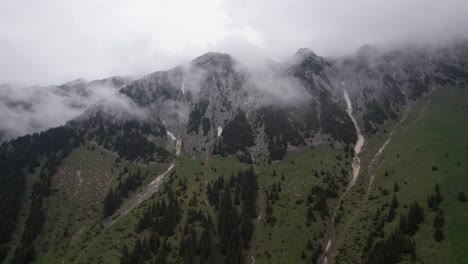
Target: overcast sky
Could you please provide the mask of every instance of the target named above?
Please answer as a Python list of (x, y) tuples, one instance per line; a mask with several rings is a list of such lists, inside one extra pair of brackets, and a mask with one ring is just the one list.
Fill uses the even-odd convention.
[(44, 84), (61, 83), (78, 78), (93, 79), (116, 75), (140, 75), (175, 66), (208, 51), (221, 51), (242, 55), (254, 53), (280, 60), (293, 54), (298, 48), (307, 46), (320, 55), (332, 56), (350, 53), (366, 43), (389, 47), (413, 43), (432, 43), (445, 42), (455, 38), (466, 38), (468, 34), (468, 0), (341, 0), (219, 0), (167, 0), (163, 1), (147, 0), (0, 0), (0, 83), (9, 82), (28, 84)]

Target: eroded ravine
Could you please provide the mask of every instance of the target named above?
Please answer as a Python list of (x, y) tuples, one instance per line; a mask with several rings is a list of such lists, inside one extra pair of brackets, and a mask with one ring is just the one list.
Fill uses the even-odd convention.
[[(411, 110), (411, 106), (408, 106), (405, 111), (404, 115), (401, 119), (393, 128), (387, 139), (379, 149), (373, 157), (368, 167), (369, 179), (368, 189), (367, 192), (368, 197), (372, 189), (375, 178), (375, 171), (377, 170), (379, 161), (381, 156), (385, 150), (387, 146), (391, 141), (396, 130), (402, 126), (406, 120)], [(406, 131), (410, 127), (422, 119), (427, 109), (431, 102), (431, 97), (434, 92), (437, 91), (437, 87), (432, 87), (431, 92), (427, 96), (427, 100), (418, 117), (405, 127), (404, 127), (402, 131)]]
[[(109, 227), (117, 221), (127, 214), (132, 210), (151, 197), (158, 189), (165, 177), (174, 167), (176, 161), (174, 160), (168, 168), (168, 169), (156, 177), (154, 180), (144, 187), (142, 191), (138, 194), (124, 202), (124, 203), (115, 214), (109, 217), (110, 220), (106, 226)], [(176, 157), (180, 155), (182, 142), (181, 139), (176, 138), (172, 133), (168, 131), (167, 134), (171, 139), (176, 141), (175, 149), (176, 151)]]
[[(396, 130), (405, 122), (409, 112), (409, 109), (406, 109), (405, 113), (400, 121), (394, 126), (387, 139), (378, 150), (373, 157), (371, 161), (368, 166), (369, 181), (367, 193), (366, 195), (369, 196), (370, 193), (374, 182), (376, 169), (379, 167), (377, 166), (381, 156), (384, 152), (387, 146), (391, 141)], [(413, 123), (418, 121), (421, 118), (425, 111), (430, 101), (430, 99), (428, 99), (428, 101), (426, 105), (423, 109), (421, 115), (408, 126), (408, 127), (412, 125)]]
[[(352, 121), (356, 130), (357, 140), (354, 147), (354, 154), (352, 166), (353, 170), (351, 179), (344, 193), (340, 197), (338, 202), (334, 210), (333, 217), (332, 215), (331, 230), (333, 227), (337, 212), (340, 206), (343, 199), (355, 184), (360, 173), (361, 161), (359, 155), (365, 142), (365, 138), (362, 134), (361, 130), (357, 121), (353, 114), (353, 108), (348, 94), (346, 90), (344, 90), (344, 98), (346, 102), (347, 108), (347, 113)], [(328, 256), (331, 250), (335, 249), (336, 240), (337, 239), (333, 240), (333, 235), (334, 231), (332, 230), (330, 233), (325, 250), (323, 264), (328, 264)]]

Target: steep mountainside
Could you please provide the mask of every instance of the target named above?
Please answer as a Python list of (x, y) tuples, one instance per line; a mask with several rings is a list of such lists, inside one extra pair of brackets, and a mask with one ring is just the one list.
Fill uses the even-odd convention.
[[(54, 97), (70, 99), (69, 103), (83, 113), (65, 125), (0, 143), (0, 261), (7, 263), (306, 263), (465, 263), (467, 242), (459, 230), (466, 230), (467, 207), (465, 193), (468, 151), (466, 112), (468, 108), (468, 43), (460, 42), (443, 48), (413, 47), (384, 52), (370, 46), (362, 47), (356, 55), (344, 58), (323, 58), (306, 49), (301, 49), (289, 60), (283, 63), (268, 61), (256, 68), (246, 65), (227, 54), (207, 53), (184, 65), (165, 71), (156, 72), (135, 80), (115, 78), (92, 82), (77, 81), (50, 88)], [(11, 98), (6, 95), (0, 98), (11, 108), (34, 109), (35, 101), (24, 98)], [(83, 104), (103, 82), (118, 90), (94, 102)]]
[[(359, 121), (365, 134), (375, 134), (386, 120), (397, 120), (401, 117), (400, 108), (429, 93), (438, 85), (456, 85), (467, 81), (466, 43), (462, 43), (444, 48), (409, 48), (382, 53), (372, 46), (365, 46), (359, 50), (356, 56), (340, 59), (327, 59), (318, 56), (308, 49), (300, 49), (291, 60), (283, 64), (266, 64), (264, 69), (253, 69), (245, 67), (228, 54), (214, 53), (204, 54), (186, 65), (148, 75), (124, 87), (120, 91), (139, 106), (144, 108), (170, 131), (180, 136), (184, 142), (184, 149), (194, 157), (209, 156), (213, 154), (237, 154), (246, 160), (255, 159), (274, 160), (282, 158), (287, 149), (296, 146), (319, 144), (332, 142), (338, 146), (354, 143), (356, 139), (353, 125), (345, 111), (344, 90), (348, 91)], [(230, 142), (227, 129), (240, 126), (248, 133), (247, 138), (253, 137), (254, 142)]]

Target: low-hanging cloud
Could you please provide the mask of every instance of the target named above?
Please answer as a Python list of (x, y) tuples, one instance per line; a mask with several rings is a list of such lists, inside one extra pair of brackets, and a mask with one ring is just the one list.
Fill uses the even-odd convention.
[(285, 71), (286, 69), (284, 64), (279, 64), (275, 61), (264, 58), (259, 58), (253, 63), (251, 58), (242, 59), (242, 56), (237, 63), (237, 70), (245, 75), (245, 85), (253, 90), (249, 93), (253, 96), (249, 99), (256, 104), (288, 104), (295, 103), (306, 100), (311, 98), (311, 96), (299, 80), (289, 75)]
[(70, 88), (57, 86), (39, 87), (24, 87), (0, 86), (0, 128), (0, 140), (10, 139), (27, 134), (41, 131), (51, 127), (63, 125), (68, 121), (80, 115), (90, 106), (106, 99), (111, 102), (113, 108), (128, 108), (126, 103), (122, 100), (116, 100), (117, 88), (109, 83), (104, 84), (75, 87)]
[(277, 1), (259, 0), (206, 0), (194, 1), (182, 0), (166, 1), (144, 0), (108, 0), (98, 1), (92, 0), (72, 1), (42, 0), (34, 1), (18, 0), (14, 1), (0, 1), (0, 83), (13, 82), (42, 85), (60, 83), (77, 78), (95, 79), (124, 74), (141, 75), (175, 66), (208, 51), (216, 51), (241, 54), (256, 53), (279, 60), (289, 57), (300, 47), (309, 47), (319, 55), (332, 56), (350, 53), (362, 45), (369, 44), (388, 47), (416, 43), (438, 43), (467, 37), (468, 19), (468, 1), (460, 0), (433, 1), (417, 0), (376, 1), (372, 0), (341, 1), (337, 0), (281, 0)]

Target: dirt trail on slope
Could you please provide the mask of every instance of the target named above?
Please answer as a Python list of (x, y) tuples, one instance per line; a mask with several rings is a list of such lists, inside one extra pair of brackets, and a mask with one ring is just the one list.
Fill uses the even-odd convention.
[[(368, 173), (370, 177), (367, 193), (367, 196), (369, 196), (371, 190), (374, 182), (375, 176), (375, 172), (378, 167), (377, 165), (381, 156), (385, 150), (385, 149), (392, 139), (395, 131), (405, 122), (408, 115), (410, 111), (410, 107), (408, 107), (405, 112), (402, 119), (396, 124), (386, 140), (376, 153), (372, 159), (368, 167)], [(408, 126), (404, 127), (403, 131), (405, 131), (415, 123), (422, 119), (431, 101), (430, 97), (434, 91), (438, 90), (434, 88), (428, 96), (427, 101), (421, 112), (417, 118), (411, 122)]]
[(400, 122), (396, 124), (386, 140), (373, 157), (368, 167), (368, 173), (370, 177), (368, 188), (366, 196), (369, 196), (370, 192), (372, 188), (375, 176), (375, 171), (378, 167), (375, 166), (379, 160), (385, 149), (390, 142), (392, 138), (394, 133), (401, 123), (405, 121), (406, 119), (407, 113), (406, 113)]
[(358, 138), (354, 148), (354, 156), (352, 166), (353, 170), (353, 174), (351, 179), (347, 187), (345, 192), (340, 196), (338, 203), (335, 208), (332, 218), (331, 226), (329, 232), (329, 238), (327, 242), (323, 259), (323, 264), (328, 264), (328, 256), (331, 252), (335, 250), (336, 246), (336, 240), (333, 239), (334, 227), (333, 227), (337, 212), (340, 206), (343, 199), (355, 184), (360, 172), (361, 165), (361, 161), (359, 155), (365, 142), (365, 138), (363, 136), (358, 123), (353, 115), (353, 110), (351, 102), (348, 93), (344, 89), (344, 96), (347, 106), (347, 112), (353, 123), (355, 127), (357, 136)]
[(422, 119), (423, 115), (424, 117), (425, 112), (429, 105), (431, 101), (431, 100), (429, 97), (428, 99), (425, 106), (424, 107), (421, 112), (417, 119), (416, 119), (409, 124), (409, 125), (404, 128), (404, 131), (410, 127), (415, 123)]
[[(106, 224), (105, 223), (106, 228), (110, 227), (117, 221), (127, 214), (132, 210), (151, 197), (158, 189), (166, 175), (174, 168), (175, 164), (175, 159), (167, 170), (156, 177), (152, 182), (145, 186), (141, 192), (133, 197), (125, 201), (123, 205), (119, 209), (116, 213), (105, 220)], [(172, 138), (176, 140), (176, 156), (180, 156), (181, 148), (182, 143), (180, 139)]]
[[(260, 222), (262, 220), (263, 212), (265, 211), (266, 203), (266, 199), (265, 195), (263, 191), (260, 191), (258, 196), (257, 203), (257, 212), (259, 212), (258, 216), (256, 219), (257, 222)], [(254, 241), (256, 240), (252, 240), (250, 254), (251, 264), (253, 264), (255, 263), (255, 259), (256, 251), (255, 249), (257, 245), (254, 244)]]

